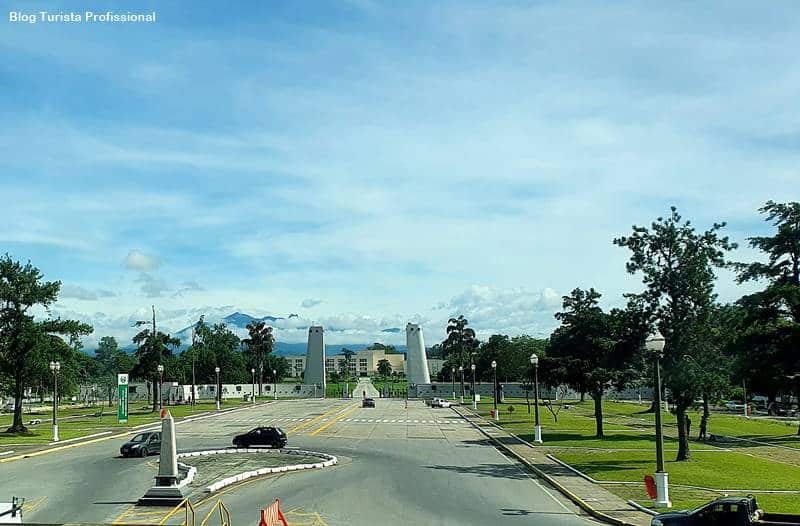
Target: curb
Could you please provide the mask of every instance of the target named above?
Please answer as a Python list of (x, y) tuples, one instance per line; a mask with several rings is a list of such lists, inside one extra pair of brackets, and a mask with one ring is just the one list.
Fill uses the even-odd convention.
[[(242, 473), (222, 479), (206, 487), (204, 491), (208, 493), (213, 493), (223, 488), (251, 478), (274, 473), (279, 473), (309, 469), (320, 469), (338, 464), (338, 457), (331, 455), (312, 451), (293, 449), (277, 449), (245, 448), (228, 448), (212, 450), (180, 453), (176, 457), (181, 458), (223, 454), (243, 453), (260, 454), (281, 453), (291, 455), (319, 457), (324, 460), (323, 462), (263, 468)], [(193, 479), (195, 474), (190, 472)], [(196, 473), (196, 468), (192, 468)]]
[[(552, 477), (535, 466), (526, 459), (483, 430), (479, 425), (469, 419), (459, 411), (455, 410), (458, 414), (493, 442), (497, 446), (510, 454), (530, 469), (538, 476), (543, 479), (569, 499), (579, 507), (593, 517), (607, 523), (617, 526), (638, 526), (638, 525), (612, 517), (594, 508), (578, 496), (573, 493)], [(510, 433), (508, 433), (512, 436), (517, 437)]]

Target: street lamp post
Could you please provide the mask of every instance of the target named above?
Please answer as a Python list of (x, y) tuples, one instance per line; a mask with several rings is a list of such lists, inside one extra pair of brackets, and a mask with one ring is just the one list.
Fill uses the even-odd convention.
[(163, 409), (163, 376), (164, 366), (160, 364), (156, 367), (159, 374), (159, 385), (158, 389), (159, 405), (159, 410)]
[(252, 396), (252, 403), (255, 403), (256, 398), (255, 389), (255, 368), (251, 368), (252, 382), (252, 386), (251, 390)]
[(451, 372), (452, 392), (452, 398), (454, 401), (456, 397), (455, 388), (455, 367), (451, 367)]
[(646, 349), (654, 354), (654, 374), (655, 378), (654, 387), (655, 415), (656, 437), (656, 455), (657, 467), (655, 475), (657, 495), (655, 503), (656, 507), (671, 507), (672, 505), (669, 499), (668, 484), (668, 473), (664, 471), (663, 448), (663, 440), (661, 410), (661, 391), (660, 362), (665, 344), (665, 338), (657, 331), (646, 339)]
[(272, 370), (274, 385), (273, 383), (273, 388), (274, 400), (277, 400), (277, 374), (275, 369)]
[(541, 444), (542, 442), (540, 421), (539, 418), (539, 401), (538, 378), (538, 363), (539, 359), (537, 354), (533, 353), (530, 357), (530, 362), (534, 368), (534, 383), (535, 413), (535, 435), (534, 442)]
[(53, 428), (53, 442), (58, 442), (59, 439), (57, 415), (58, 393), (58, 376), (60, 369), (60, 362), (56, 361), (55, 362), (51, 361), (49, 365), (50, 370), (53, 372), (54, 378), (53, 403), (52, 428)]
[(221, 386), (220, 383), (220, 367), (216, 365), (215, 369), (216, 377), (216, 409), (219, 410), (220, 408)]
[(461, 399), (460, 403), (463, 404), (465, 393), (465, 387), (463, 371), (463, 364), (459, 366), (460, 377), (461, 395)]
[(497, 407), (497, 399), (498, 395), (497, 382), (497, 373), (496, 369), (497, 367), (497, 363), (494, 359), (491, 363), (491, 366), (493, 370), (493, 390), (494, 388), (493, 396), (494, 418), (495, 421), (499, 421), (499, 415)]
[(470, 367), (471, 368), (472, 376), (472, 390), (471, 388), (472, 396), (472, 408), (473, 410), (477, 410), (477, 402), (475, 390), (475, 376), (476, 366), (473, 362)]

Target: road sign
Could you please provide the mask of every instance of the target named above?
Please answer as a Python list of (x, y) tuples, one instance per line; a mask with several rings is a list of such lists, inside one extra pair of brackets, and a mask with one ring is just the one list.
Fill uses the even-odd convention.
[(128, 374), (118, 374), (118, 423), (127, 423), (128, 419)]

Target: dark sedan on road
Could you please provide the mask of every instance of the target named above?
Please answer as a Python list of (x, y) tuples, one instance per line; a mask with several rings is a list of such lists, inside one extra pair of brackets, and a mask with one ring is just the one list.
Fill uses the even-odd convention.
[(130, 440), (122, 445), (120, 449), (120, 454), (124, 457), (130, 457), (134, 456), (145, 457), (151, 454), (156, 454), (160, 453), (161, 441), (161, 432), (144, 432), (136, 435)]
[(282, 429), (274, 427), (258, 427), (246, 433), (238, 435), (232, 441), (233, 445), (239, 448), (248, 448), (254, 446), (269, 446), (275, 448), (283, 448), (287, 442), (287, 435)]
[(365, 408), (375, 408), (375, 400), (371, 398), (364, 398), (362, 402), (362, 407)]

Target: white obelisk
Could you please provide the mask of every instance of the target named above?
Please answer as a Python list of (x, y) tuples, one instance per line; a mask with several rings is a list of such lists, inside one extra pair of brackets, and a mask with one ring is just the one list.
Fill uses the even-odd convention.
[(324, 337), (324, 330), (322, 326), (311, 326), (309, 329), (308, 342), (303, 383), (306, 385), (316, 385), (320, 387), (323, 398), (324, 397), (326, 381), (325, 364), (326, 359)]
[(406, 369), (407, 367), (406, 375), (409, 383), (414, 384), (430, 384), (430, 378), (422, 329), (418, 324), (408, 323), (406, 327), (407, 346)]
[(176, 444), (175, 425), (171, 413), (167, 411), (162, 421), (160, 453), (158, 473), (155, 478), (155, 483), (138, 502), (138, 505), (153, 506), (176, 506), (185, 498), (184, 489), (178, 485), (177, 449)]

